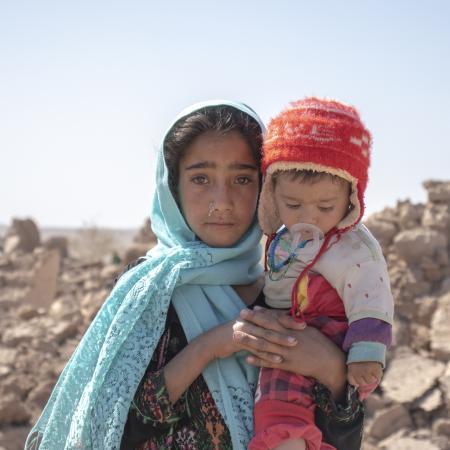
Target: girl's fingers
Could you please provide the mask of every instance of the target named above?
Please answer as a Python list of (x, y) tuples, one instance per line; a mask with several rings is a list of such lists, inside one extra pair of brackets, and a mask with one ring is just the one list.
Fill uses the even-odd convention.
[(282, 357), (279, 361), (274, 359), (268, 359), (259, 357), (252, 355), (251, 355), (246, 358), (247, 362), (252, 365), (257, 367), (274, 368), (278, 367), (278, 366), (282, 361)]
[(284, 327), (278, 322), (277, 317), (277, 311), (271, 310), (266, 309), (261, 307), (256, 307), (252, 310), (248, 309), (241, 310), (240, 315), (241, 318), (254, 324), (266, 329), (277, 331), (283, 331)]
[(256, 338), (259, 338), (270, 343), (285, 346), (295, 346), (297, 343), (297, 339), (293, 336), (289, 335), (289, 332), (285, 330), (278, 331), (258, 325), (252, 322), (246, 322), (237, 321), (233, 327), (234, 332), (240, 332)]
[(283, 356), (284, 347), (275, 343), (270, 342), (262, 338), (257, 337), (253, 335), (240, 331), (235, 331), (233, 334), (233, 338), (242, 348), (247, 350), (257, 355), (266, 354), (274, 354), (279, 356)]

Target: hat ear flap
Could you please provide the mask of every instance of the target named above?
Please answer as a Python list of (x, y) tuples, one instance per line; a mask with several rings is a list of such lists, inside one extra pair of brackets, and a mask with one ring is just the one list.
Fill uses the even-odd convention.
[(259, 201), (258, 214), (258, 219), (264, 234), (271, 235), (277, 231), (282, 225), (275, 199), (274, 193), (275, 183), (273, 182), (272, 175), (268, 173), (263, 183)]
[(351, 191), (349, 199), (352, 207), (349, 212), (341, 221), (336, 227), (342, 231), (347, 230), (355, 225), (360, 222), (364, 212), (364, 205), (362, 191), (359, 183), (355, 178), (351, 182)]

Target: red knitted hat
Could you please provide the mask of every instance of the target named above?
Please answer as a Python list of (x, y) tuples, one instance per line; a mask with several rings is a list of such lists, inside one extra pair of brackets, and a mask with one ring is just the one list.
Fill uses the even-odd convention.
[(370, 163), (371, 135), (363, 124), (355, 107), (333, 100), (310, 97), (292, 103), (269, 123), (263, 147), (262, 169), (265, 179), (261, 194), (259, 210), (259, 219), (264, 232), (269, 235), (275, 232), (282, 226), (274, 201), (272, 176), (276, 171), (293, 170), (309, 170), (336, 175), (350, 182), (352, 187), (350, 199), (354, 209), (336, 226), (342, 231), (360, 222), (364, 212), (364, 194), (368, 179), (368, 170)]

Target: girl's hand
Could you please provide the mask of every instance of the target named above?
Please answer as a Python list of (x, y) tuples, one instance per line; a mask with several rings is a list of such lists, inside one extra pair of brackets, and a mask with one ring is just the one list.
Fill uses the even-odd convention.
[[(283, 312), (256, 307), (253, 311), (248, 309), (242, 310), (240, 314), (240, 320), (237, 320), (233, 328), (234, 330), (233, 337), (236, 343), (239, 344), (241, 349), (246, 349), (254, 355), (249, 362), (260, 367), (274, 367), (283, 362), (286, 348), (291, 348), (297, 345), (298, 341), (294, 333), (279, 322), (279, 318), (287, 313)], [(305, 325), (292, 321), (293, 328), (300, 330), (305, 328)]]
[[(265, 310), (267, 313), (261, 321), (263, 327), (257, 325), (253, 325), (251, 322), (245, 323), (240, 319), (227, 322), (211, 329), (197, 338), (200, 342), (210, 361), (216, 358), (225, 358), (236, 352), (246, 348), (240, 340), (241, 329), (263, 336), (265, 339), (260, 339), (255, 342), (257, 346), (261, 347), (261, 351), (254, 350), (263, 358), (269, 362), (282, 362), (279, 353), (283, 346), (287, 346), (291, 347), (297, 344), (297, 340), (294, 336), (289, 336), (289, 331), (285, 329), (283, 325), (277, 323), (278, 311)], [(296, 328), (303, 329), (305, 325), (294, 322)], [(245, 338), (253, 340), (254, 336), (245, 334)], [(246, 311), (253, 312), (248, 310), (243, 310), (240, 315), (245, 317)], [(273, 318), (270, 313), (274, 313)]]
[(201, 339), (208, 356), (209, 361), (218, 358), (225, 358), (242, 349), (233, 339), (233, 327), (236, 321), (230, 321), (215, 327), (197, 338)]
[(300, 375), (313, 377), (329, 388), (335, 397), (339, 396), (345, 388), (346, 378), (346, 370), (345, 355), (335, 344), (316, 329), (297, 322), (285, 312), (260, 308), (253, 310), (241, 310), (241, 321), (234, 326), (234, 339), (244, 348), (253, 353), (248, 359), (248, 363), (261, 367), (271, 367), (289, 371)]

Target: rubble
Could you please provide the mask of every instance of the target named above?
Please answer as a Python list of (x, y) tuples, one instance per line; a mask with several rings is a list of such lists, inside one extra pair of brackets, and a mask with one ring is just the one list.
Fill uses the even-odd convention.
[(13, 219), (12, 223), (7, 233), (3, 247), (5, 253), (10, 254), (19, 251), (30, 252), (40, 245), (40, 234), (37, 225), (30, 219)]
[(133, 243), (124, 254), (123, 261), (127, 265), (141, 256), (145, 255), (148, 250), (156, 244), (156, 237), (151, 228), (151, 224), (150, 219), (146, 219), (144, 223), (133, 240)]
[[(29, 219), (24, 220), (14, 219), (4, 237), (0, 239), (0, 449), (13, 450), (22, 448), (30, 428), (38, 418), (49, 397), (56, 381), (85, 331), (108, 295), (117, 277), (124, 268), (123, 256), (115, 255), (115, 263), (110, 263), (114, 251), (111, 247), (111, 256), (105, 259), (105, 244), (113, 242), (110, 231), (103, 237), (100, 229), (82, 230), (82, 234), (72, 241), (65, 236), (52, 236), (42, 241), (37, 225)], [(156, 243), (156, 239), (145, 230), (140, 230), (136, 237), (141, 249), (140, 257)], [(79, 251), (84, 241), (91, 251)], [(70, 248), (71, 241), (77, 246), (76, 251)], [(144, 226), (150, 230), (148, 221)]]
[(382, 382), (373, 397), (366, 400), (366, 423), (362, 449), (429, 449), (450, 450), (450, 266), (449, 262), (450, 210), (450, 182), (428, 181), (423, 183), (429, 197), (425, 204), (415, 205), (408, 201), (399, 202), (395, 208), (388, 208), (367, 218), (365, 224), (380, 241), (388, 264), (396, 310), (394, 328), (395, 343), (389, 352), (388, 362)]
[(387, 399), (395, 403), (404, 404), (409, 404), (419, 399), (430, 389), (436, 385), (438, 378), (445, 372), (445, 365), (443, 362), (424, 357), (414, 352), (400, 352), (399, 356), (393, 358), (386, 371), (381, 384), (383, 392)]

